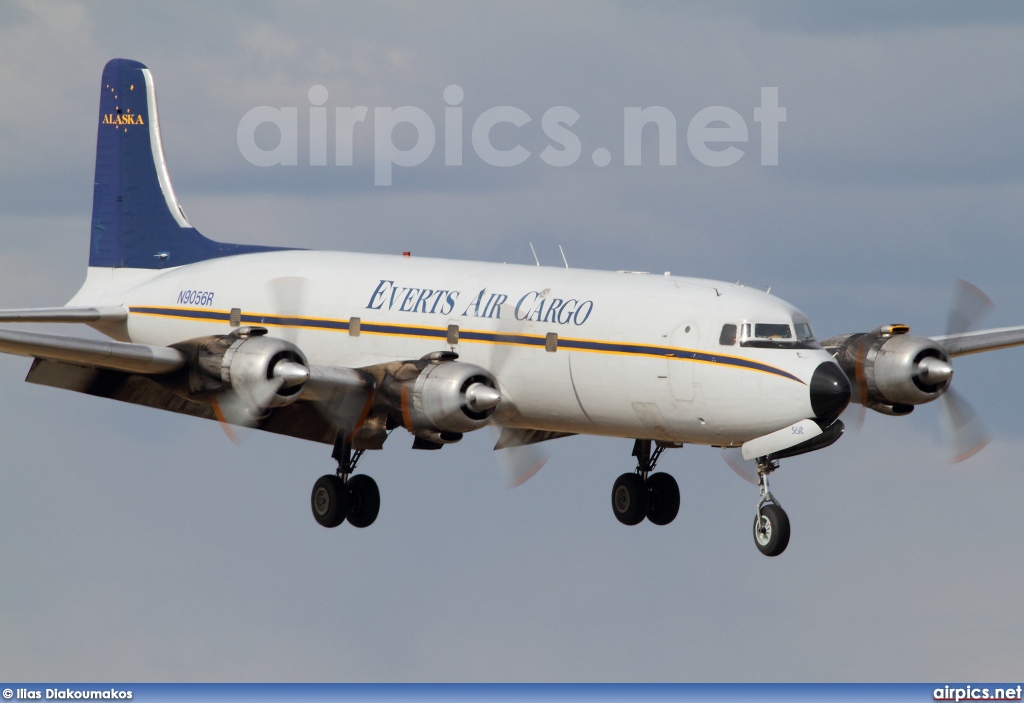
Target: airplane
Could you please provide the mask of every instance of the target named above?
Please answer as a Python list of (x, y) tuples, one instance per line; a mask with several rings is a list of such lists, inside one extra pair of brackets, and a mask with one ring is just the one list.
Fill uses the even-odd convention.
[[(0, 352), (33, 357), (26, 381), (218, 421), (232, 435), (232, 426), (244, 426), (330, 445), (338, 469), (314, 482), (310, 507), (319, 525), (367, 527), (379, 516), (380, 496), (375, 480), (356, 470), (365, 450), (379, 450), (394, 430), (404, 428), (416, 449), (435, 451), (489, 425), (501, 431), (494, 449), (511, 451), (574, 434), (632, 439), (636, 466), (614, 481), (611, 498), (614, 516), (623, 524), (670, 524), (681, 507), (678, 484), (671, 474), (656, 469), (663, 451), (686, 444), (709, 445), (741, 454), (759, 491), (753, 526), (754, 543), (765, 556), (779, 556), (790, 542), (790, 519), (769, 489), (769, 476), (787, 458), (829, 447), (845, 432), (840, 416), (850, 403), (888, 415), (906, 415), (916, 406), (945, 396), (960, 425), (970, 427), (971, 410), (950, 393), (952, 357), (1024, 344), (1024, 326), (968, 332), (969, 314), (941, 337), (914, 337), (906, 325), (892, 324), (818, 341), (806, 315), (770, 293), (738, 284), (684, 277), (220, 243), (204, 237), (189, 222), (174, 193), (163, 150), (152, 73), (142, 62), (114, 58), (102, 72), (89, 261), (84, 285), (64, 307), (0, 310), (0, 322), (84, 323), (110, 340), (0, 329)], [(531, 459), (520, 471), (519, 482), (536, 473), (543, 461)], [(964, 310), (977, 309), (977, 298), (967, 297)], [(975, 452), (984, 442), (972, 442), (962, 454)]]

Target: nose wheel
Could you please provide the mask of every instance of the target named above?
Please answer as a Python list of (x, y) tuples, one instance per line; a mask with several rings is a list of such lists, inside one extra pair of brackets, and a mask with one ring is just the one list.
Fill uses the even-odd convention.
[(756, 546), (762, 554), (772, 557), (782, 554), (788, 545), (790, 537), (790, 524), (786, 513), (771, 494), (768, 485), (768, 475), (778, 467), (778, 463), (761, 457), (758, 461), (759, 486), (761, 495), (757, 508), (753, 528), (753, 534)]

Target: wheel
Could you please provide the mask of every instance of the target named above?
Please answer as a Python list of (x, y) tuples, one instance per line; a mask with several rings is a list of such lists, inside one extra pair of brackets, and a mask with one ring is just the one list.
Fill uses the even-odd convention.
[(678, 514), (680, 503), (680, 495), (677, 482), (672, 475), (662, 472), (658, 472), (650, 475), (647, 480), (648, 498), (648, 504), (646, 515), (649, 521), (657, 525), (666, 525), (672, 522)]
[(759, 550), (767, 556), (779, 556), (786, 548), (790, 538), (790, 525), (787, 514), (777, 505), (769, 503), (761, 507), (759, 516), (755, 520), (753, 531), (755, 542)]
[(648, 504), (646, 487), (641, 477), (634, 473), (628, 473), (620, 476), (615, 482), (612, 493), (612, 502), (613, 510), (617, 519), (625, 525), (635, 525), (641, 522), (646, 515)]
[(325, 527), (332, 528), (338, 526), (344, 521), (348, 508), (348, 495), (344, 482), (338, 477), (334, 475), (324, 475), (315, 482), (311, 496), (311, 505), (314, 517), (319, 524)]
[(348, 496), (348, 509), (347, 516), (349, 523), (356, 527), (361, 528), (371, 525), (377, 517), (380, 504), (380, 496), (377, 484), (370, 476), (360, 474), (351, 476), (347, 482)]

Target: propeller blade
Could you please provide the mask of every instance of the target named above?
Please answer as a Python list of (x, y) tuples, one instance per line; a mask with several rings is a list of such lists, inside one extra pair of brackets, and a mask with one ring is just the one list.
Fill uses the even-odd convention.
[[(291, 317), (298, 316), (306, 312), (304, 308), (308, 279), (295, 276), (286, 276), (273, 279), (269, 283), (269, 290), (273, 314), (283, 317)], [(282, 326), (276, 334), (282, 338), (293, 343), (296, 341), (296, 329), (292, 327)]]
[(267, 415), (274, 397), (282, 387), (292, 387), (302, 384), (309, 380), (310, 370), (303, 364), (285, 359), (277, 362), (272, 369), (270, 379), (254, 387), (233, 388), (229, 387), (213, 396), (210, 400), (213, 410), (225, 433), (234, 443), (239, 444), (239, 437), (230, 426), (254, 427)]
[[(960, 394), (950, 388), (943, 394), (942, 419), (951, 444), (950, 463), (959, 463), (978, 453), (992, 440), (984, 423), (971, 406)], [(947, 334), (960, 334), (971, 330), (976, 324), (994, 305), (991, 299), (977, 287), (962, 279), (957, 278), (947, 321)], [(938, 361), (924, 360), (932, 366), (924, 370), (927, 376), (941, 380), (950, 378), (953, 372), (951, 366)]]
[(722, 453), (723, 458), (733, 471), (744, 480), (755, 485), (759, 484), (756, 465), (756, 460), (744, 460), (741, 447), (723, 448)]
[[(857, 351), (857, 356), (855, 366), (855, 381), (859, 390), (860, 400), (860, 406), (866, 407), (868, 400), (868, 389), (864, 369), (864, 365), (867, 352), (872, 342), (871, 335), (865, 334), (858, 340)], [(863, 417), (861, 417), (859, 429), (863, 426)]]
[(236, 390), (229, 388), (211, 397), (211, 403), (216, 417), (222, 429), (229, 439), (237, 445), (241, 445), (241, 436), (235, 431), (233, 427), (254, 427), (261, 418), (253, 415), (248, 404)]
[(951, 463), (959, 463), (971, 457), (980, 451), (990, 442), (992, 438), (984, 424), (969, 403), (953, 390), (949, 388), (943, 396), (943, 422), (951, 441), (952, 453), (950, 459)]
[[(539, 472), (549, 459), (549, 454), (537, 445), (538, 431), (501, 428), (495, 425), (494, 429), (498, 434), (495, 448), (503, 465), (506, 478), (506, 488), (510, 489), (520, 486)], [(543, 435), (552, 433), (539, 433)]]
[[(229, 439), (236, 445), (240, 445), (241, 439), (232, 427), (232, 424), (228, 419), (222, 407), (221, 400), (219, 396), (215, 395), (210, 400), (215, 416), (221, 428)], [(223, 392), (220, 396), (223, 396)]]
[[(505, 303), (499, 306), (499, 315), (496, 325), (496, 331), (499, 336), (499, 343), (491, 345), (491, 352), (488, 370), (500, 381), (501, 377), (515, 344), (515, 336), (528, 333), (534, 326), (533, 322), (529, 319), (536, 307), (544, 301), (550, 292), (550, 288), (545, 288), (532, 303), (529, 307), (519, 311), (519, 319), (517, 319), (515, 306)], [(502, 342), (501, 336), (508, 336), (506, 340)]]
[(499, 454), (505, 464), (506, 482), (506, 488), (511, 489), (520, 486), (539, 472), (548, 461), (549, 456), (546, 452), (535, 445), (525, 445), (499, 450)]
[(974, 285), (962, 279), (957, 279), (955, 284), (953, 298), (947, 320), (947, 335), (958, 334), (969, 331), (994, 304), (986, 294)]
[(856, 403), (850, 403), (847, 407), (842, 416), (849, 426), (851, 424), (857, 433), (863, 429), (867, 413), (867, 409), (864, 405)]

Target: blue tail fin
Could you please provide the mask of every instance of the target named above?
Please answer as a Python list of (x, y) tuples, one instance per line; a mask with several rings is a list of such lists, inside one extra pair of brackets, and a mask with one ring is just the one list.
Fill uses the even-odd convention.
[(178, 203), (172, 187), (163, 152), (152, 76), (145, 65), (128, 59), (112, 59), (105, 67), (102, 75), (89, 266), (94, 267), (161, 269), (218, 257), (280, 249), (272, 247), (220, 243), (207, 239), (192, 227)]

